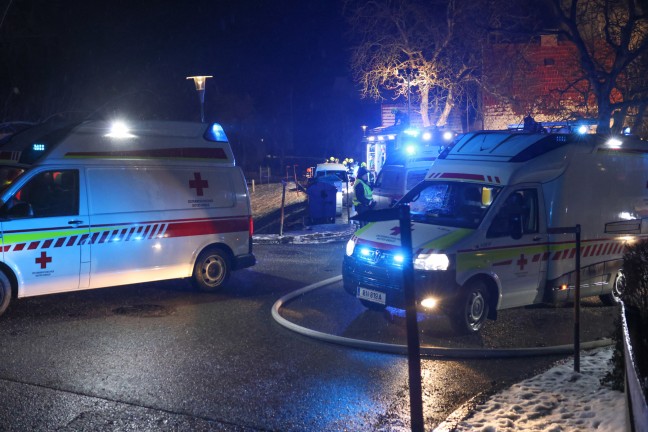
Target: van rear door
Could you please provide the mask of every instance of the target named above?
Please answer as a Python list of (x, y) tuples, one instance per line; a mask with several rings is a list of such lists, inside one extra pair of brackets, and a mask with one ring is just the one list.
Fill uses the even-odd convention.
[(84, 267), (82, 280), (80, 279), (83, 253), (89, 256), (88, 243), (89, 230), (87, 208), (80, 171), (76, 169), (48, 169), (35, 170), (9, 190), (13, 191), (0, 211), (2, 217), (3, 255), (4, 261), (14, 272), (18, 278), (19, 297), (75, 290), (87, 286), (89, 268)]

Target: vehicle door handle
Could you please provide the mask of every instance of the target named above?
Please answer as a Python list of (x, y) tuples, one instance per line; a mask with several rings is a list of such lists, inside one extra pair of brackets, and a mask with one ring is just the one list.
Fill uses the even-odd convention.
[(544, 238), (541, 236), (537, 236), (532, 239), (534, 241), (540, 241)]
[(71, 220), (67, 222), (69, 225), (73, 225), (77, 226), (82, 224), (84, 222), (81, 220)]

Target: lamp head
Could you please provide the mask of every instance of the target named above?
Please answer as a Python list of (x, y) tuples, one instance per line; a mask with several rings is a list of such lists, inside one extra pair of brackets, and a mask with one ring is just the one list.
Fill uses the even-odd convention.
[(205, 83), (208, 78), (212, 78), (214, 76), (189, 76), (191, 77), (187, 77), (187, 79), (193, 79), (197, 91), (204, 91), (205, 87)]

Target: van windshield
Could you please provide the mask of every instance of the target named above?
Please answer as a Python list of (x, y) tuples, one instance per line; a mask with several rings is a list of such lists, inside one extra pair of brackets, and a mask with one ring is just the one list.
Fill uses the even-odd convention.
[(17, 177), (24, 173), (26, 169), (22, 167), (13, 165), (0, 165), (0, 191), (4, 191)]
[(419, 184), (404, 196), (401, 202), (409, 202), (412, 221), (444, 226), (476, 229), (478, 227), (493, 201), (501, 190), (501, 187), (463, 182), (448, 182), (426, 181)]

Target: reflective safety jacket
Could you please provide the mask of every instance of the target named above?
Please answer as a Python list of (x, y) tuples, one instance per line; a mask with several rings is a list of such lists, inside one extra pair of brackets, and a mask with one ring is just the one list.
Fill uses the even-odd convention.
[[(355, 195), (353, 201), (353, 205), (356, 207), (360, 205), (369, 206), (369, 204), (372, 200), (372, 190), (370, 186), (362, 179), (358, 178), (354, 187)], [(362, 188), (358, 187), (362, 185)]]

